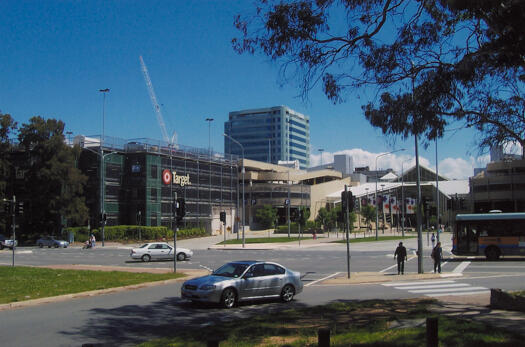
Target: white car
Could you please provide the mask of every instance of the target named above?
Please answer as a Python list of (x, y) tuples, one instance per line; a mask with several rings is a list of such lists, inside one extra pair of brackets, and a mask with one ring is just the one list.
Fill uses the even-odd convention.
[[(150, 260), (167, 259), (173, 259), (174, 256), (173, 247), (168, 244), (164, 242), (153, 242), (144, 244), (138, 248), (131, 249), (130, 254), (131, 259), (140, 259), (145, 262), (149, 262)], [(185, 248), (181, 248), (177, 247), (176, 252), (175, 252), (177, 260), (182, 261), (191, 258), (193, 254), (193, 251)]]

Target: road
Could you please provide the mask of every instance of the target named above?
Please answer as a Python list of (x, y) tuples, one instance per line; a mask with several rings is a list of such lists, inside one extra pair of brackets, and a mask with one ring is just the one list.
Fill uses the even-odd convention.
[[(79, 346), (85, 343), (106, 343), (112, 345), (131, 345), (157, 337), (173, 334), (187, 327), (204, 327), (216, 321), (250, 317), (255, 314), (266, 313), (290, 307), (275, 301), (244, 304), (231, 310), (225, 310), (215, 307), (195, 307), (180, 299), (180, 283), (176, 283), (117, 293), (69, 300), (55, 303), (4, 311), (0, 311), (1, 341), (7, 346)], [(216, 267), (229, 260), (250, 259), (271, 259), (306, 275), (304, 292), (297, 296), (291, 306), (317, 305), (336, 300), (359, 300), (383, 298), (387, 299), (477, 293), (486, 292), (489, 288), (496, 287), (508, 290), (523, 289), (524, 260), (519, 258), (495, 262), (473, 259), (447, 259), (443, 266), (443, 272), (462, 274), (462, 276), (410, 282), (399, 282), (400, 277), (393, 276), (397, 281), (387, 283), (344, 285), (328, 285), (318, 280), (336, 273), (346, 273), (346, 249), (344, 245), (322, 245), (315, 248), (260, 250), (221, 250), (195, 249), (193, 260), (177, 263), (180, 268)], [(20, 248), (15, 260), (21, 265), (85, 264), (114, 265), (132, 267), (158, 267), (171, 268), (174, 264), (170, 261), (145, 263), (130, 261), (128, 249), (98, 248), (93, 250)], [(397, 242), (376, 242), (371, 250), (371, 244), (352, 244), (351, 272), (375, 271), (394, 275), (395, 269), (392, 254)], [(413, 255), (415, 240), (406, 240), (411, 258), (407, 264), (406, 272), (417, 273), (417, 260)], [(0, 264), (11, 264), (10, 252), (3, 250), (0, 254)], [(424, 264), (425, 272), (430, 272), (432, 265), (427, 255)]]

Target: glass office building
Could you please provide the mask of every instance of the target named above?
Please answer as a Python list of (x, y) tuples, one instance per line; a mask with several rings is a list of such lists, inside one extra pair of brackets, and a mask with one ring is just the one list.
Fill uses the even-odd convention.
[[(245, 158), (265, 162), (276, 164), (280, 161), (292, 161), (297, 160), (301, 169), (306, 169), (309, 165), (310, 143), (310, 128), (309, 117), (295, 111), (285, 106), (278, 106), (265, 108), (229, 112), (229, 119), (225, 124), (224, 132), (243, 145)], [(224, 150), (226, 154), (242, 155), (242, 151), (239, 145), (233, 142), (225, 136)]]

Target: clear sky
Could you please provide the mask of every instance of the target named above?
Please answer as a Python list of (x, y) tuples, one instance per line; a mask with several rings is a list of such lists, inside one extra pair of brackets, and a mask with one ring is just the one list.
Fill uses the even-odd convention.
[[(139, 56), (143, 56), (162, 110), (168, 133), (177, 132), (179, 145), (208, 148), (208, 117), (215, 118), (211, 125), (211, 147), (218, 152), (224, 152), (223, 130), (230, 111), (280, 105), (285, 105), (310, 117), (311, 129), (311, 165), (320, 164), (319, 149), (323, 149), (323, 163), (331, 161), (333, 153), (347, 152), (353, 155), (357, 166), (369, 165), (372, 170), (378, 154), (403, 148), (407, 151), (379, 158), (378, 168), (391, 168), (401, 171), (402, 161), (405, 169), (413, 163), (414, 141), (387, 140), (364, 119), (361, 105), (373, 100), (374, 95), (348, 96), (345, 103), (332, 105), (319, 88), (312, 91), (307, 101), (301, 100), (296, 84), (280, 85), (279, 66), (264, 56), (238, 55), (232, 50), (231, 39), (238, 35), (233, 25), (234, 15), (250, 13), (252, 2), (247, 0), (225, 1), (198, 0), (172, 1), (93, 0), (87, 1), (47, 0), (43, 1), (1, 0), (0, 8), (0, 112), (11, 114), (20, 125), (35, 115), (63, 120), (73, 135), (97, 135), (102, 133), (102, 95), (98, 90), (108, 88), (105, 112), (105, 135), (129, 139), (136, 138), (162, 139), (162, 135), (154, 113), (140, 67)], [(475, 132), (464, 130), (459, 132), (449, 131), (443, 140), (438, 141), (439, 173), (451, 178), (465, 178), (473, 174), (472, 167), (485, 166), (487, 156), (479, 157), (474, 144)], [(426, 150), (420, 147), (421, 163), (435, 169), (435, 149), (433, 145)]]

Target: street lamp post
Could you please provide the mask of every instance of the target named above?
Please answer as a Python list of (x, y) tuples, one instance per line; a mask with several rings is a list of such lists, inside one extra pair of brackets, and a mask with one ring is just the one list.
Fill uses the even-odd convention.
[(437, 238), (437, 242), (440, 242), (440, 207), (439, 186), (438, 165), (438, 148), (437, 139), (436, 137), (435, 144), (436, 168), (436, 226)]
[[(211, 122), (215, 119), (213, 118), (206, 118), (205, 121), (208, 122), (208, 126), (209, 134), (208, 138), (209, 146), (208, 145), (209, 153), (209, 196), (210, 214), (210, 218), (214, 219), (213, 218), (213, 212), (211, 200), (211, 182), (212, 184), (211, 175), (211, 171), (212, 173), (211, 167), (212, 163), (211, 138)], [(211, 222), (213, 221), (210, 221), (210, 228), (211, 226)]]
[[(240, 146), (241, 147), (242, 155), (242, 246), (244, 249), (245, 245), (245, 177), (244, 156), (244, 149), (243, 145), (232, 137), (224, 133), (223, 134), (223, 135)], [(231, 153), (231, 148), (230, 151)]]
[(404, 163), (408, 162), (411, 160), (407, 160), (403, 162), (402, 163), (402, 182), (401, 193), (402, 205), (401, 203), (402, 211), (402, 236), (404, 239), (405, 235), (405, 214), (406, 204), (404, 194)]
[(104, 247), (105, 237), (104, 233), (104, 229), (106, 221), (103, 216), (104, 216), (105, 192), (105, 186), (104, 157), (104, 153), (103, 148), (105, 137), (105, 104), (106, 94), (111, 90), (108, 88), (104, 89), (100, 89), (99, 92), (101, 92), (103, 96), (102, 129), (102, 135), (100, 139), (100, 156), (101, 160), (100, 165), (100, 172), (101, 186), (100, 197), (101, 201), (100, 206), (101, 227), (102, 231), (102, 247)]
[(378, 186), (377, 188), (378, 179), (379, 179), (378, 175), (377, 166), (377, 162), (380, 157), (395, 153), (400, 151), (404, 151), (405, 149), (403, 148), (401, 149), (395, 150), (390, 152), (379, 154), (381, 155), (376, 156), (375, 163), (376, 178), (375, 187), (375, 192), (376, 212), (376, 225), (375, 229), (376, 233), (376, 240), (378, 240), (378, 209), (377, 192)]

